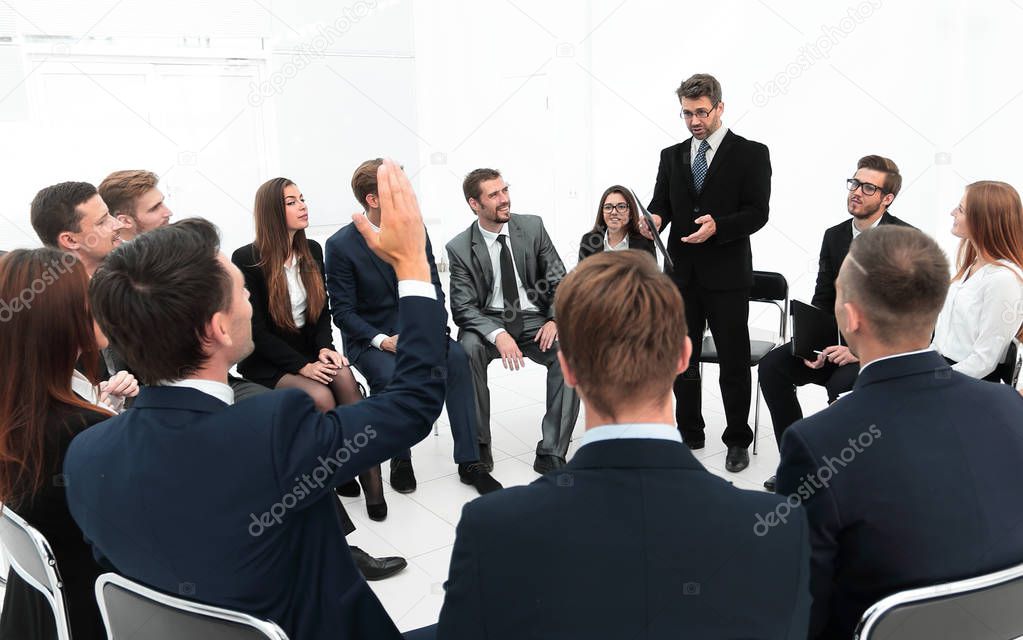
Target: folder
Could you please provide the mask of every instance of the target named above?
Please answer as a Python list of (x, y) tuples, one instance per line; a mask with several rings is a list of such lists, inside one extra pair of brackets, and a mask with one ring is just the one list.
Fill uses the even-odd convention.
[(838, 327), (836, 318), (829, 313), (814, 306), (794, 299), (791, 303), (792, 329), (792, 352), (794, 356), (813, 361), (817, 359), (820, 351), (827, 347), (841, 344), (841, 337)]

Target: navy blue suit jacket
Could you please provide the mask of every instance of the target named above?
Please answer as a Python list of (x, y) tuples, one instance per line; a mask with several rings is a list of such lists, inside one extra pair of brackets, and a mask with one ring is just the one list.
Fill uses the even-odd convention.
[(807, 511), (813, 548), (811, 582), (813, 597), (810, 638), (849, 638), (863, 612), (874, 602), (897, 591), (973, 576), (1023, 562), (1023, 529), (1019, 528), (1023, 505), (1023, 398), (1009, 386), (980, 381), (952, 371), (940, 354), (930, 352), (874, 362), (861, 370), (853, 391), (822, 411), (791, 426), (783, 437), (777, 483), (780, 494), (799, 494)]
[(805, 640), (810, 605), (808, 588), (809, 552), (806, 521), (800, 508), (787, 514), (787, 523), (759, 530), (757, 516), (772, 513), (783, 501), (775, 495), (737, 489), (707, 471), (684, 444), (662, 440), (622, 439), (585, 444), (562, 471), (549, 474), (527, 486), (507, 488), (466, 504), (458, 526), (438, 629), (438, 639), (518, 639), (539, 637), (564, 639), (757, 638)]
[[(373, 253), (354, 224), (348, 224), (327, 239), (325, 256), (327, 287), (332, 317), (343, 338), (345, 354), (353, 364), (365, 350), (372, 347), (372, 339), (379, 334), (389, 336), (401, 333), (398, 309), (397, 281), (393, 268)], [(427, 232), (426, 252), (438, 299), (443, 306), (445, 300), (432, 252), (432, 246)]]
[(395, 379), (387, 391), (321, 415), (307, 394), (297, 390), (272, 391), (230, 406), (212, 396), (188, 388), (146, 387), (131, 410), (86, 430), (72, 441), (64, 463), (71, 512), (99, 558), (120, 573), (162, 591), (275, 620), (292, 639), (401, 638), (399, 632), (353, 563), (338, 517), (339, 505), (332, 489), (418, 442), (428, 434), (444, 403), (444, 381), (432, 373), (446, 363), (446, 314), (441, 303), (420, 297), (404, 297), (399, 304), (405, 329), (397, 355)]

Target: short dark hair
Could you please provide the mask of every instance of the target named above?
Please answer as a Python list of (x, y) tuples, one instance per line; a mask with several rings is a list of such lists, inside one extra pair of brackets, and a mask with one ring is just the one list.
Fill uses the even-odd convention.
[(41, 241), (48, 246), (59, 248), (58, 238), (60, 234), (66, 231), (80, 232), (81, 213), (77, 211), (77, 207), (86, 202), (99, 192), (91, 183), (70, 181), (57, 184), (41, 189), (36, 195), (31, 203), (30, 212), (31, 223)]
[(885, 344), (896, 344), (906, 339), (924, 335), (930, 336), (939, 313), (944, 304), (950, 280), (949, 262), (941, 249), (931, 237), (914, 228), (892, 225), (883, 225), (861, 233), (852, 243), (844, 265), (840, 272), (843, 300), (855, 302), (874, 328), (878, 339)]
[(377, 173), (379, 168), (383, 163), (383, 158), (376, 158), (364, 162), (359, 165), (353, 174), (351, 184), (354, 195), (361, 207), (368, 211), (369, 207), (366, 200), (368, 195), (377, 193), (378, 186), (377, 181)]
[(891, 159), (877, 155), (869, 155), (861, 158), (857, 164), (857, 169), (867, 169), (885, 173), (885, 184), (881, 185), (884, 192), (897, 196), (901, 188), (902, 182), (902, 177), (896, 164)]
[(199, 370), (207, 362), (205, 333), (207, 325), (214, 314), (230, 307), (232, 295), (232, 278), (218, 260), (220, 245), (217, 228), (203, 218), (189, 218), (144, 234), (114, 250), (94, 275), (90, 284), (90, 297), (93, 314), (112, 346), (139, 380), (148, 385), (185, 378)]
[(465, 178), (463, 182), (463, 193), (467, 203), (472, 198), (478, 201), (482, 195), (481, 182), (494, 179), (501, 177), (501, 173), (497, 170), (488, 168), (479, 168), (470, 172)]
[(717, 105), (722, 100), (722, 92), (721, 85), (715, 77), (709, 74), (695, 74), (682, 82), (676, 91), (676, 95), (680, 101), (684, 98), (691, 99), (697, 99), (705, 96), (709, 98), (713, 105)]
[(555, 312), (558, 322), (559, 349), (577, 378), (580, 395), (598, 411), (613, 418), (621, 411), (639, 403), (665, 397), (671, 392), (687, 332), (683, 301), (676, 285), (644, 251), (626, 250), (599, 253), (585, 259), (559, 284), (555, 298)]

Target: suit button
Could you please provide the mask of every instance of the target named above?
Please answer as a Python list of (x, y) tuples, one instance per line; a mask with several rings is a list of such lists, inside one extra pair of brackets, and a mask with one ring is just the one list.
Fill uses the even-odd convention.
[(698, 213), (700, 212), (700, 208), (697, 206), (693, 208), (693, 213)]

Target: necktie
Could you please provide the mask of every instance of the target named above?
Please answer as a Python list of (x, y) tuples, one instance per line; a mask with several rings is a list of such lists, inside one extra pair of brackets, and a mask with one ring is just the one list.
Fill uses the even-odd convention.
[(697, 193), (701, 193), (704, 180), (708, 171), (708, 167), (706, 157), (706, 153), (709, 148), (709, 144), (705, 138), (699, 146), (697, 154), (692, 164), (693, 180)]
[(504, 301), (504, 311), (503, 316), (506, 330), (517, 340), (523, 332), (523, 323), (521, 309), (515, 275), (515, 268), (508, 242), (508, 237), (504, 235), (499, 235), (497, 240), (501, 243), (500, 256), (501, 278), (502, 293)]

